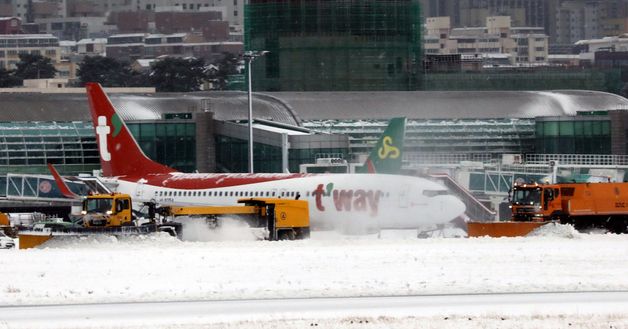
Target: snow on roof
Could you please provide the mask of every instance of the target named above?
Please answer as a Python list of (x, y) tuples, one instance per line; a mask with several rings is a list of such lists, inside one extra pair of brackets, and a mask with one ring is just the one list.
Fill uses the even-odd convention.
[(52, 38), (57, 39), (57, 37), (51, 34), (16, 34), (18, 35), (12, 34), (0, 34), (0, 38), (3, 39), (35, 39), (48, 38)]
[(172, 37), (184, 37), (188, 34), (186, 33), (175, 33), (171, 34), (150, 34), (145, 38), (155, 38)]
[(96, 43), (105, 44), (107, 43), (107, 39), (105, 38), (88, 38), (86, 39), (82, 39), (77, 42), (78, 45), (87, 44), (92, 44)]
[(64, 41), (59, 41), (59, 45), (65, 47), (69, 47), (77, 45), (77, 42), (68, 40), (62, 40)]
[(133, 37), (144, 37), (147, 35), (144, 33), (132, 33), (130, 34), (118, 34), (109, 36), (109, 38), (116, 38)]
[(266, 131), (284, 134), (291, 135), (307, 135), (309, 134), (301, 131), (300, 131), (283, 128), (279, 127), (271, 126), (254, 122), (252, 126), (257, 129), (265, 130)]
[(135, 61), (142, 67), (149, 67), (151, 63), (155, 62), (155, 59), (139, 59)]

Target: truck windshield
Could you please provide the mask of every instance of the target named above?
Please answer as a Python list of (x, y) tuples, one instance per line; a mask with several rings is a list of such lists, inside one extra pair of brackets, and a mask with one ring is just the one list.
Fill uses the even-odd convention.
[(539, 205), (541, 200), (541, 189), (516, 189), (513, 196), (513, 200), (512, 200), (514, 204), (531, 205)]
[(88, 213), (104, 213), (112, 209), (113, 199), (111, 198), (107, 198), (103, 199), (88, 199), (85, 201), (85, 205), (84, 210)]

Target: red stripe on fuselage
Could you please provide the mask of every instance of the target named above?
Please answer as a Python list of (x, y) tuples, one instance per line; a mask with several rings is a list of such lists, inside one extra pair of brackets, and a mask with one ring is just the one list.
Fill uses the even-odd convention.
[(141, 178), (125, 177), (118, 177), (122, 180), (132, 182), (137, 182), (142, 179), (146, 185), (156, 186), (175, 189), (187, 189), (191, 190), (198, 189), (202, 189), (221, 188), (259, 183), (281, 180), (291, 179), (312, 176), (311, 174), (194, 174), (175, 173), (171, 174), (161, 174), (147, 175)]

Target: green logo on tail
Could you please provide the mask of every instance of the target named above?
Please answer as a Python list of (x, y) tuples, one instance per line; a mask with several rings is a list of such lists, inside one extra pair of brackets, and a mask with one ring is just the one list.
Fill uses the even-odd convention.
[(115, 137), (119, 134), (122, 128), (123, 123), (122, 122), (118, 115), (114, 113), (112, 117), (111, 116), (111, 121), (113, 128), (113, 132), (112, 136)]
[(357, 172), (364, 173), (374, 173), (397, 174), (401, 171), (403, 145), (405, 133), (406, 118), (394, 118), (389, 121), (388, 126), (371, 152), (368, 158), (363, 166), (357, 169)]

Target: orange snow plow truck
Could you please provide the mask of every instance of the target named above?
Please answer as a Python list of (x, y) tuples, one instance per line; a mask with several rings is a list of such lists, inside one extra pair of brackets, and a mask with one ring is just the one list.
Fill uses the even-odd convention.
[(512, 211), (512, 220), (507, 222), (470, 222), (468, 228), (468, 236), (522, 236), (541, 226), (550, 222), (559, 222), (563, 224), (572, 224), (577, 230), (595, 227), (604, 228), (613, 233), (628, 233), (628, 183), (608, 183), (596, 183), (520, 184), (514, 186), (510, 198), (510, 207)]

